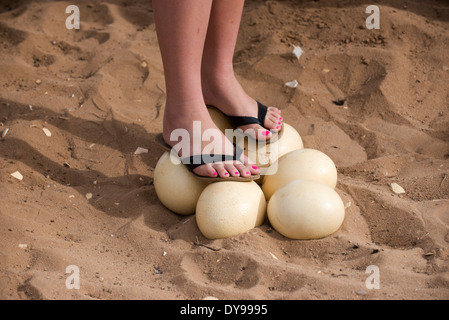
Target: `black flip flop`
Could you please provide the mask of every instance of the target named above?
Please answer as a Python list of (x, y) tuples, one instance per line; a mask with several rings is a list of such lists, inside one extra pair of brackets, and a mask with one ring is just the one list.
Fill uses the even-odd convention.
[[(224, 116), (228, 118), (229, 123), (236, 129), (241, 126), (253, 124), (257, 124), (269, 131), (271, 130), (264, 128), (264, 124), (268, 109), (268, 107), (257, 101), (258, 107), (258, 118), (247, 116), (229, 116), (222, 112)], [(281, 127), (281, 130), (274, 134), (271, 138), (264, 141), (267, 144), (275, 140), (273, 138), (279, 139), (280, 136), (283, 131), (283, 127)], [(259, 141), (254, 137), (245, 133), (239, 129), (239, 133), (244, 136), (253, 139), (251, 140)], [(220, 109), (214, 106), (208, 105), (206, 106), (214, 108), (218, 110)]]
[[(215, 182), (222, 181), (234, 181), (247, 182), (256, 180), (260, 178), (260, 175), (252, 175), (249, 177), (235, 177), (231, 176), (226, 178), (223, 178), (219, 176), (215, 177), (210, 177), (200, 176), (196, 174), (193, 170), (203, 165), (212, 163), (230, 161), (238, 161), (243, 153), (243, 150), (239, 147), (235, 145), (235, 155), (218, 155), (212, 154), (204, 156), (205, 155), (198, 155), (180, 159), (181, 163), (183, 163), (190, 172), (195, 175), (195, 177), (202, 180)], [(155, 140), (158, 144), (164, 151), (171, 152), (172, 148), (165, 141), (162, 133), (156, 135)]]

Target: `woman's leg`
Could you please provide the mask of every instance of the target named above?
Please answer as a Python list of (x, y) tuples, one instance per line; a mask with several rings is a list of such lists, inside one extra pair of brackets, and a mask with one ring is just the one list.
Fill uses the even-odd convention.
[[(212, 5), (210, 21), (207, 33), (203, 56), (202, 71), (203, 94), (207, 104), (214, 105), (227, 115), (234, 116), (248, 116), (257, 117), (258, 113), (257, 102), (252, 98), (247, 95), (235, 77), (233, 66), (233, 60), (244, 4), (244, 0), (225, 0), (227, 1), (214, 0)], [(280, 115), (280, 111), (276, 108), (271, 107), (268, 111), (264, 126), (266, 128), (276, 132), (280, 130), (282, 123), (282, 119)], [(271, 133), (256, 124), (241, 127), (242, 130), (253, 129), (258, 132), (257, 139), (262, 140), (270, 138)]]
[[(188, 146), (183, 145), (181, 157), (185, 157), (186, 148), (190, 151), (189, 155), (199, 155), (205, 146), (211, 146), (209, 141), (197, 141), (199, 137), (193, 142), (194, 121), (199, 121), (202, 132), (209, 129), (219, 131), (211, 119), (204, 101), (201, 85), (201, 64), (204, 45), (213, 0), (153, 0), (153, 5), (157, 34), (163, 62), (166, 85), (166, 103), (164, 115), (163, 132), (164, 140), (173, 147), (180, 141), (171, 141), (171, 133), (176, 130), (182, 129), (186, 130), (191, 138)], [(242, 176), (246, 177), (259, 172), (250, 165), (245, 165), (240, 162), (206, 164), (194, 170), (199, 176)], [(217, 146), (213, 153), (225, 153), (225, 150), (234, 150), (231, 143), (223, 134), (217, 133), (219, 142), (214, 140), (213, 144)]]

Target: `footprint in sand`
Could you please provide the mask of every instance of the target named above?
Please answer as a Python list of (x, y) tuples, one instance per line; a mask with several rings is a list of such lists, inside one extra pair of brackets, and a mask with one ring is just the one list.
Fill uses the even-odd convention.
[(4, 23), (0, 23), (0, 48), (7, 49), (12, 46), (16, 46), (22, 42), (26, 39), (28, 34), (26, 32), (18, 30), (8, 26)]
[(205, 287), (209, 286), (211, 282), (224, 286), (231, 286), (240, 289), (246, 289), (254, 287), (258, 284), (260, 277), (258, 270), (258, 263), (253, 259), (243, 254), (237, 254), (230, 252), (212, 251), (207, 253), (204, 252), (185, 255), (181, 262), (181, 267), (184, 271), (182, 277), (183, 281), (177, 280), (178, 284), (185, 286), (192, 286)]

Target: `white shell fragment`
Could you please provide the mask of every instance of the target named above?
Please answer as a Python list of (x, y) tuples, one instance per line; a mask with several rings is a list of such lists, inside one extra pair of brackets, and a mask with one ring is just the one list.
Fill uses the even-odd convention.
[(23, 180), (23, 175), (18, 171), (15, 172), (10, 175), (19, 180)]
[(4, 138), (8, 132), (9, 130), (9, 128), (6, 128), (3, 132), (1, 137)]
[(273, 253), (269, 252), (273, 259), (274, 258), (275, 260), (279, 260)]
[(141, 154), (148, 153), (148, 149), (144, 148), (138, 147), (135, 152), (134, 154), (137, 155)]
[(298, 85), (298, 81), (296, 80), (295, 80), (285, 83), (285, 86), (292, 88), (296, 88)]
[(297, 58), (298, 60), (304, 52), (301, 47), (297, 46), (294, 46), (293, 52), (292, 52)]
[(43, 130), (45, 134), (47, 137), (51, 137), (52, 134), (51, 133), (49, 129), (45, 128), (43, 128)]
[(404, 194), (405, 192), (405, 191), (401, 186), (396, 183), (392, 183), (391, 186), (392, 191), (397, 194)]
[(90, 200), (92, 197), (93, 196), (92, 193), (87, 193), (85, 196), (87, 200)]

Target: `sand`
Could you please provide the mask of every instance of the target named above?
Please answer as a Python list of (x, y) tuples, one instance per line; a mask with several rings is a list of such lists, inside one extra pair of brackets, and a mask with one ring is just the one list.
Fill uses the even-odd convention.
[[(162, 152), (152, 140), (162, 129), (165, 87), (150, 0), (77, 1), (81, 14), (81, 30), (65, 29), (66, 7), (74, 1), (21, 1), (1, 1), (0, 8), (0, 130), (5, 135), (0, 142), (0, 299), (199, 299), (209, 296), (224, 299), (449, 299), (449, 7), (448, 1), (380, 1), (380, 29), (368, 30), (365, 25), (367, 3), (347, 0), (344, 6), (329, 0), (311, 1), (247, 1), (235, 57), (235, 71), (248, 93), (268, 105), (276, 105), (282, 110), (285, 121), (299, 131), (306, 147), (317, 149), (331, 156), (338, 168), (337, 190), (347, 207), (343, 226), (335, 233), (321, 240), (304, 241), (287, 239), (272, 228), (268, 222), (246, 233), (227, 239), (210, 241), (201, 235), (193, 216), (179, 216), (166, 209), (157, 198), (153, 184), (153, 171)], [(65, 282), (72, 273), (71, 265), (79, 269), (80, 289), (68, 289)], [(292, 54), (293, 46), (300, 46), (305, 53), (298, 59)], [(390, 184), (396, 183), (406, 191), (396, 195)], [(294, 90), (283, 84), (295, 80), (300, 84)], [(134, 154), (138, 147), (148, 149), (148, 153)], [(17, 171), (24, 177), (20, 180), (10, 175)]]

